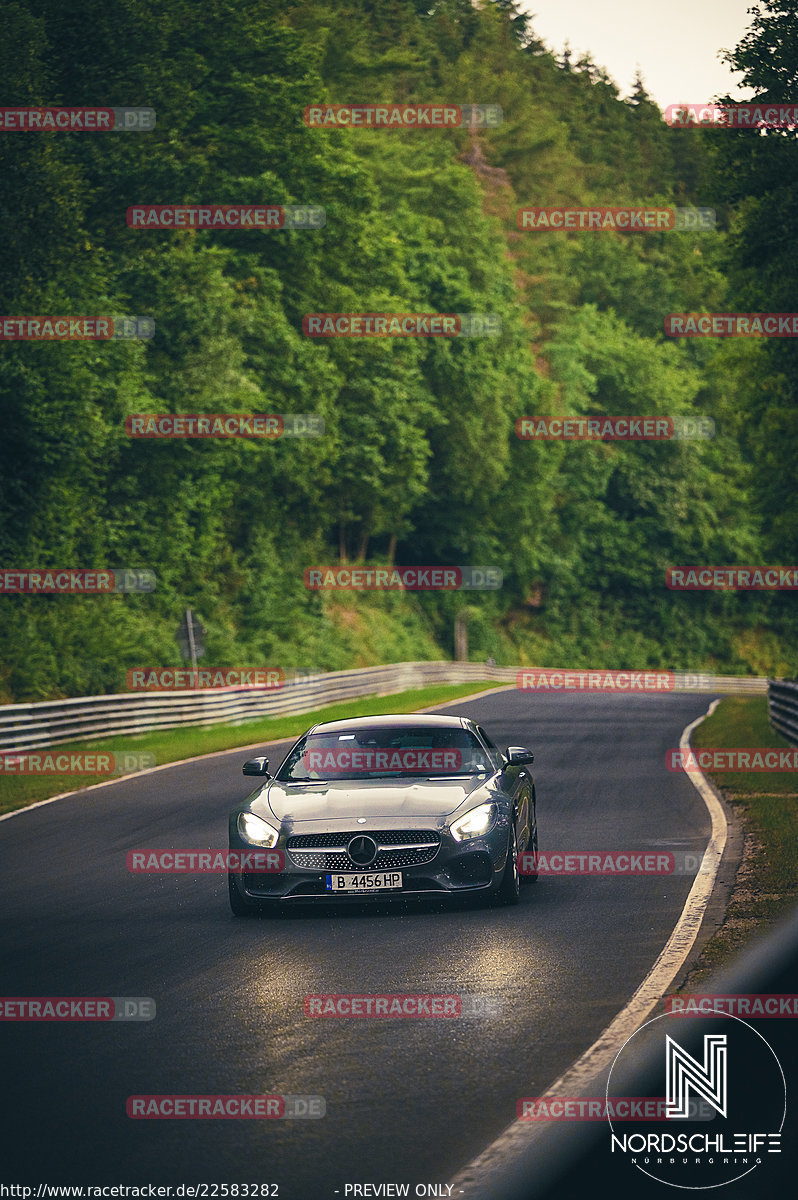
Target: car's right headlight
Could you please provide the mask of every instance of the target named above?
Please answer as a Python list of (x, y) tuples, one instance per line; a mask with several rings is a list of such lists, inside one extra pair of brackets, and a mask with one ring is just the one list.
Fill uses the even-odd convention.
[(458, 841), (463, 841), (483, 836), (494, 826), (497, 816), (497, 805), (493, 803), (484, 803), (477, 806), (464, 815), (453, 822), (450, 828), (452, 836)]
[(275, 847), (280, 833), (265, 821), (253, 813), (246, 811), (239, 815), (237, 825), (240, 836), (246, 841), (254, 845), (270, 848)]

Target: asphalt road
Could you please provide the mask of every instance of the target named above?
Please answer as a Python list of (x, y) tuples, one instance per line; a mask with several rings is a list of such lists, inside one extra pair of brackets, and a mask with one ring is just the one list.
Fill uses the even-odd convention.
[[(518, 1097), (539, 1095), (587, 1047), (631, 996), (669, 936), (692, 882), (691, 877), (549, 877), (523, 889), (521, 905), (507, 909), (441, 903), (296, 911), (283, 918), (234, 919), (229, 913), (224, 875), (132, 875), (126, 869), (126, 852), (141, 847), (224, 847), (228, 807), (252, 788), (240, 773), (240, 751), (64, 799), (0, 823), (2, 962), (0, 994), (7, 996), (151, 996), (158, 1016), (147, 1023), (4, 1022), (0, 1027), (3, 1074), (3, 1182), (93, 1184), (278, 1183), (280, 1200), (344, 1197), (347, 1183), (442, 1184), (513, 1121)], [(541, 850), (702, 850), (710, 833), (706, 810), (686, 776), (667, 772), (664, 758), (685, 725), (707, 709), (707, 696), (537, 695), (510, 691), (446, 708), (483, 722), (498, 745), (523, 744), (534, 750)], [(124, 1105), (131, 1094), (320, 1094), (328, 1110), (322, 1120), (132, 1120)], [(476, 993), (493, 998), (499, 1010), (488, 1019), (315, 1019), (304, 1017), (303, 998), (308, 993), (387, 993)], [(268, 754), (278, 762), (289, 742)]]

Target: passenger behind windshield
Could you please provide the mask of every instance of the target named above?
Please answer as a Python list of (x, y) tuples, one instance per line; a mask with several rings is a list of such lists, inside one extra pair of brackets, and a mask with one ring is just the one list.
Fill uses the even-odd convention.
[(336, 780), (415, 777), (438, 778), (486, 773), (492, 769), (485, 751), (473, 733), (461, 728), (402, 727), (368, 728), (309, 734), (299, 742), (277, 773), (276, 779), (283, 782), (309, 782)]

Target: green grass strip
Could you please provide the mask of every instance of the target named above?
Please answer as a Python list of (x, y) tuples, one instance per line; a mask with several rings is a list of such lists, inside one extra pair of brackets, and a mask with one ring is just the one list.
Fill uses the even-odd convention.
[[(749, 772), (705, 771), (738, 815), (743, 825), (746, 844), (745, 856), (732, 893), (723, 926), (705, 947), (697, 970), (690, 978), (690, 990), (694, 990), (697, 981), (723, 965), (754, 936), (772, 925), (798, 902), (798, 772)], [(695, 748), (783, 749), (791, 744), (769, 725), (766, 696), (751, 697), (729, 697), (721, 701), (714, 713), (694, 731), (691, 740)]]

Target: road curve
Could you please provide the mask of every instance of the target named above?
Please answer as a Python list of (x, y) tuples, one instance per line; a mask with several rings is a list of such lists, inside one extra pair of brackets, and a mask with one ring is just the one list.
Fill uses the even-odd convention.
[[(634, 992), (670, 935), (692, 883), (691, 876), (542, 878), (513, 910), (442, 903), (295, 911), (280, 919), (235, 920), (229, 913), (223, 875), (130, 875), (126, 852), (141, 847), (224, 847), (227, 810), (246, 790), (239, 750), (69, 797), (0, 823), (3, 964), (0, 991), (5, 996), (151, 996), (158, 1006), (155, 1020), (136, 1023), (3, 1022), (0, 1026), (4, 1087), (5, 1181), (18, 1184), (277, 1183), (281, 1200), (344, 1196), (346, 1184), (426, 1184), (440, 1187), (512, 1122), (518, 1097), (539, 1095), (585, 1050)], [(524, 743), (534, 750), (541, 850), (674, 850), (701, 853), (710, 833), (706, 809), (686, 776), (666, 771), (665, 751), (678, 745), (682, 728), (707, 709), (703, 696), (537, 695), (510, 690), (445, 708), (479, 720), (501, 746)], [(320, 1094), (328, 1110), (322, 1120), (131, 1120), (124, 1107), (131, 1094)], [(306, 993), (476, 993), (496, 1001), (495, 1015), (481, 1019), (310, 1019), (303, 1014)], [(277, 761), (289, 743), (268, 750)]]

